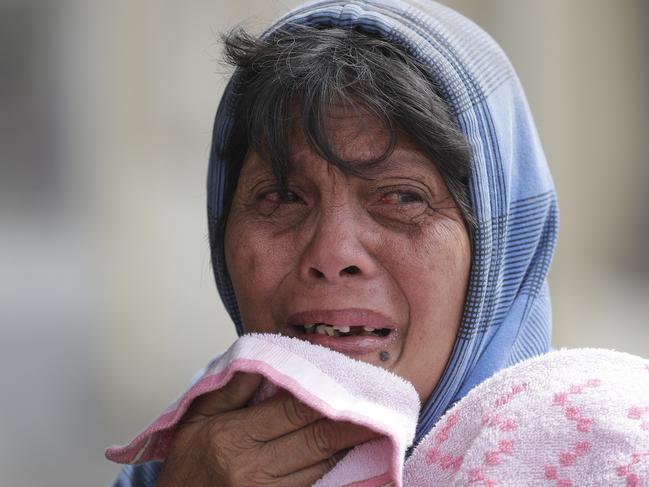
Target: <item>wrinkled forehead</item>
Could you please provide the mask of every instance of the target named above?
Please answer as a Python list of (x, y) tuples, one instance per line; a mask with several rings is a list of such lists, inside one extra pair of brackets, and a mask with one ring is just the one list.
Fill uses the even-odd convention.
[[(435, 186), (445, 187), (445, 183), (436, 165), (420, 147), (405, 137), (403, 143), (399, 138), (387, 156), (382, 157), (385, 151), (378, 151), (375, 147), (364, 144), (364, 141), (355, 141), (341, 150), (341, 154), (347, 157), (346, 163), (357, 171), (355, 173), (344, 168), (340, 168), (317, 153), (303, 140), (295, 146), (288, 161), (288, 171), (289, 177), (307, 176), (312, 173), (325, 170), (330, 174), (339, 174), (351, 177), (357, 177), (364, 180), (374, 180), (401, 175), (415, 175), (419, 178), (428, 180), (432, 177), (436, 182)], [(273, 175), (273, 170), (271, 162), (256, 152), (253, 148), (249, 148), (244, 160), (243, 166), (239, 179), (243, 180), (265, 175)]]
[[(397, 146), (414, 150), (421, 150), (417, 143), (392, 120), (380, 116), (360, 103), (348, 104), (339, 103), (323, 107), (322, 115), (319, 125), (320, 130), (314, 131), (308, 120), (296, 109), (292, 113), (288, 128), (288, 141), (289, 167), (311, 157), (315, 154), (327, 158), (320, 147), (327, 145), (336, 156), (352, 165), (360, 167), (385, 160)], [(325, 145), (316, 138), (320, 136), (324, 139)]]

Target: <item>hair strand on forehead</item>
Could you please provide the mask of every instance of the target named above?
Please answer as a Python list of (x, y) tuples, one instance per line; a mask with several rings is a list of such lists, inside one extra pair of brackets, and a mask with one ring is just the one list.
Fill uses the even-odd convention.
[[(228, 161), (229, 171), (225, 216), (247, 149), (254, 149), (271, 167), (281, 191), (285, 191), (290, 161), (290, 141), (292, 130), (300, 127), (314, 152), (344, 172), (362, 177), (365, 165), (384, 160), (391, 155), (399, 133), (408, 134), (437, 166), (463, 216), (472, 236), (474, 223), (469, 196), (469, 183), (471, 154), (470, 147), (448, 106), (438, 93), (433, 74), (403, 47), (369, 33), (349, 28), (320, 28), (301, 25), (287, 25), (257, 39), (240, 28), (224, 36), (225, 60), (236, 68), (233, 80), (234, 93), (233, 130), (221, 157)], [(384, 152), (371, 160), (355, 161), (346, 160), (332, 148), (327, 126), (333, 111), (341, 107), (362, 117), (374, 117), (387, 129), (389, 139)]]

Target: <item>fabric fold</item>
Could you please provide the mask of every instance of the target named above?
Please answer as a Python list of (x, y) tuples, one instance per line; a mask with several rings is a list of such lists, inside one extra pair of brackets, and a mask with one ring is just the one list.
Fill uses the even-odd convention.
[(237, 371), (258, 373), (268, 381), (260, 387), (258, 400), (263, 400), (280, 388), (286, 390), (303, 402), (331, 419), (359, 424), (381, 434), (380, 438), (358, 446), (347, 454), (329, 473), (315, 484), (319, 487), (338, 487), (344, 485), (361, 485), (365, 487), (389, 485), (400, 486), (406, 449), (413, 441), (420, 405), (417, 393), (410, 383), (386, 370), (351, 358), (323, 347), (294, 338), (268, 334), (251, 334), (239, 338), (226, 352), (211, 363), (203, 374), (186, 392), (128, 444), (107, 449), (106, 458), (119, 463), (138, 464), (155, 460), (164, 461), (170, 449), (176, 427), (194, 399), (224, 386)]
[(314, 485), (318, 487), (363, 487), (404, 486), (408, 487), (525, 485), (588, 486), (640, 486), (649, 476), (649, 360), (620, 352), (598, 349), (561, 350), (535, 357), (501, 371), (475, 388), (446, 413), (405, 460), (405, 451), (413, 442), (420, 401), (411, 384), (388, 371), (298, 339), (268, 334), (244, 335), (225, 353), (213, 361), (194, 385), (127, 445), (111, 447), (106, 452), (107, 458), (120, 463), (136, 464), (156, 460), (164, 461), (169, 451), (176, 426), (194, 399), (224, 386), (237, 371), (258, 373), (266, 378), (252, 402), (266, 399), (282, 388), (331, 419), (363, 425), (381, 434), (380, 438), (363, 444), (350, 451), (334, 468)]

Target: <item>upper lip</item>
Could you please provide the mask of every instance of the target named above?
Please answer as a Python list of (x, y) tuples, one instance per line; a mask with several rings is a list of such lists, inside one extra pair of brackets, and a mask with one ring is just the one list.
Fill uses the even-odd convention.
[(337, 326), (362, 326), (374, 328), (384, 328), (393, 329), (397, 328), (396, 323), (381, 313), (368, 309), (348, 308), (346, 309), (318, 310), (309, 310), (296, 313), (289, 316), (287, 320), (287, 325), (294, 326), (309, 324), (320, 323)]

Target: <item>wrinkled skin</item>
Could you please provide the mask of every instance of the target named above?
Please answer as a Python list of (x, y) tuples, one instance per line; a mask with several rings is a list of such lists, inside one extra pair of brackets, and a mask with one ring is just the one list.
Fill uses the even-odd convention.
[[(226, 259), (245, 331), (293, 334), (286, 321), (296, 313), (311, 310), (367, 309), (387, 317), (395, 326), (394, 335), (379, 352), (350, 353), (353, 357), (388, 369), (410, 381), (423, 401), (428, 398), (439, 380), (451, 352), (462, 315), (471, 261), (469, 237), (463, 218), (435, 165), (406, 134), (400, 134), (393, 154), (385, 161), (363, 168), (363, 178), (342, 173), (312, 151), (300, 130), (293, 130), (287, 199), (281, 197), (269, 166), (251, 149), (246, 156), (229, 216), (225, 240)], [(371, 432), (322, 419), (286, 394), (253, 407), (244, 407), (255, 388), (248, 385), (225, 401), (221, 390), (203, 398), (205, 413), (190, 413), (176, 440), (159, 485), (310, 485), (332, 467), (343, 451), (372, 437)], [(330, 143), (341, 157), (359, 162), (380, 156), (388, 145), (388, 132), (377, 120), (338, 109), (329, 120)]]
[[(305, 310), (361, 308), (379, 312), (397, 325), (398, 337), (386, 348), (391, 358), (381, 362), (378, 352), (355, 357), (392, 371), (412, 382), (423, 400), (430, 395), (441, 374), (450, 354), (461, 318), (466, 292), (471, 258), (469, 237), (461, 214), (435, 165), (412, 140), (401, 134), (390, 159), (364, 169), (365, 179), (343, 174), (313, 152), (300, 131), (295, 130), (288, 187), (290, 200), (282, 201), (269, 168), (254, 151), (247, 154), (229, 216), (225, 242), (226, 258), (245, 330), (249, 332), (275, 332), (289, 334), (286, 324), (289, 316)], [(373, 118), (361, 118), (341, 109), (330, 120), (332, 146), (344, 159), (361, 161), (382, 155), (389, 141), (387, 130)]]
[(349, 448), (374, 438), (376, 434), (352, 424), (331, 421), (298, 401), (285, 391), (260, 404), (244, 408), (261, 382), (261, 376), (238, 373), (224, 388), (201, 398), (193, 404), (177, 434), (161, 475), (156, 483), (156, 487), (259, 486), (286, 487), (311, 485), (333, 467)]

